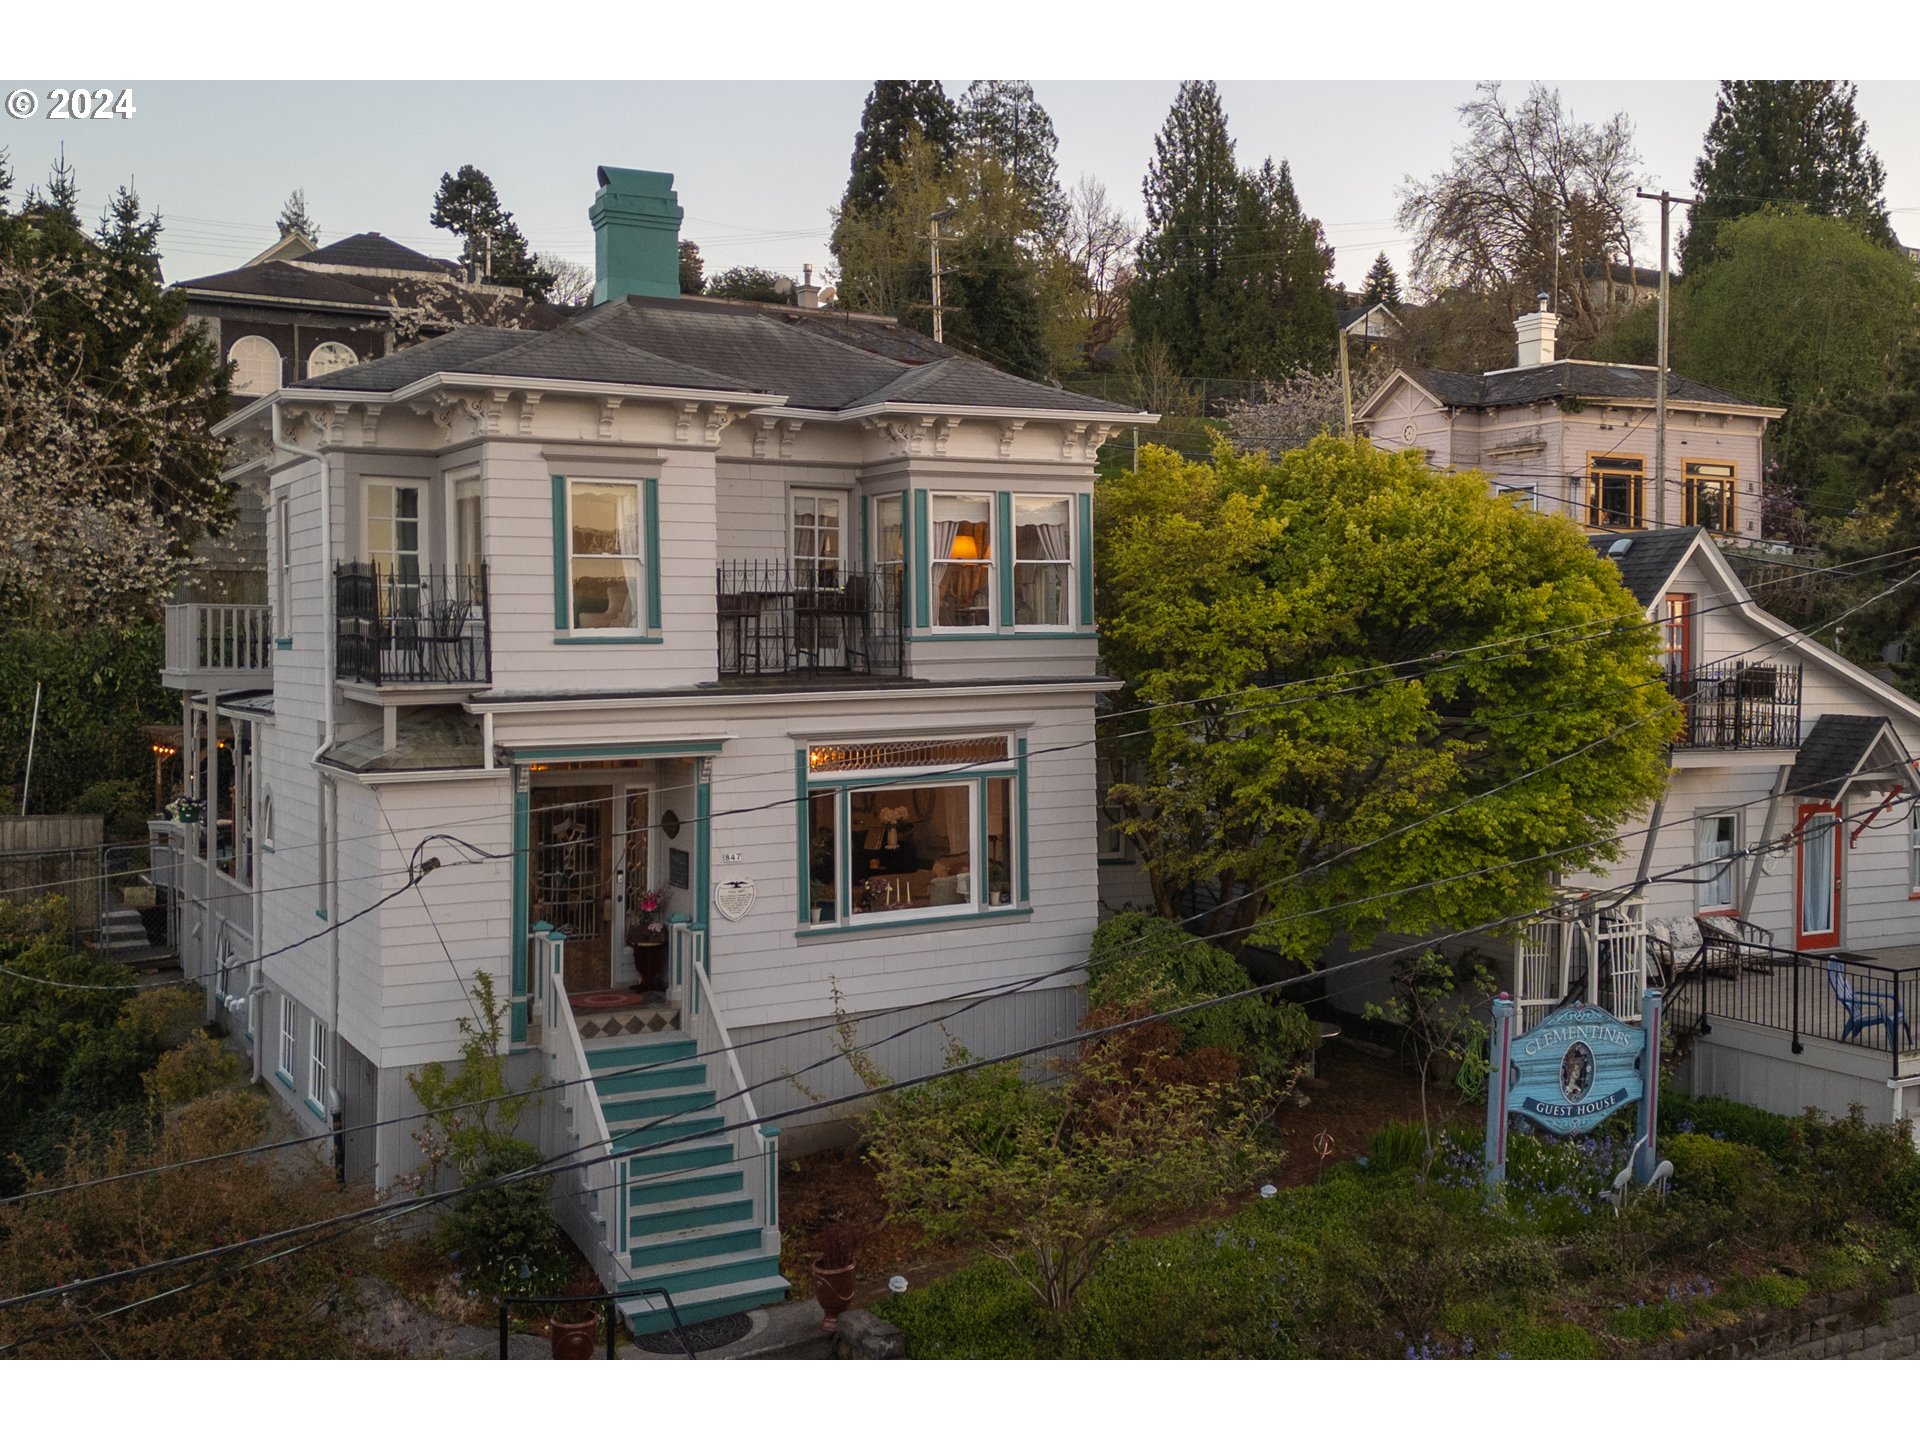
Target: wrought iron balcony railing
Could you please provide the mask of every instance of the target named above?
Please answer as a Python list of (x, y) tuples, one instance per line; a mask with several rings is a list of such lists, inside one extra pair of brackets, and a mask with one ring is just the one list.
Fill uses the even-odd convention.
[(405, 684), (483, 684), (491, 680), (487, 570), (405, 568), (394, 572), (368, 561), (336, 565), (336, 670), (338, 678), (374, 685)]
[(1792, 749), (1800, 744), (1801, 668), (1794, 666), (1726, 661), (1668, 673), (1667, 686), (1685, 708), (1685, 725), (1676, 746), (1704, 749)]
[(717, 570), (718, 670), (722, 676), (853, 675), (898, 676), (905, 672), (904, 589), (899, 566), (882, 566), (870, 571), (853, 571), (827, 560), (795, 562), (776, 560), (724, 561)]

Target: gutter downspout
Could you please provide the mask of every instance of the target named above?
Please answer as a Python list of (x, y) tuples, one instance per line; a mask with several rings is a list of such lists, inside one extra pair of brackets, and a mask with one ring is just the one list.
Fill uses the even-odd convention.
[[(326, 837), (320, 852), (327, 878), (322, 890), (330, 922), (338, 915), (338, 840), (337, 801), (332, 781), (318, 763), (335, 742), (337, 718), (335, 588), (326, 568), (332, 563), (331, 519), (332, 503), (332, 468), (329, 456), (320, 450), (299, 447), (286, 438), (280, 401), (271, 405), (272, 439), (276, 448), (318, 462), (320, 482), (319, 513), (321, 590), (323, 597), (322, 633), (324, 665), (322, 678), (323, 716), (321, 739), (309, 760), (317, 778), (319, 810)], [(340, 956), (338, 929), (328, 932), (329, 970), (329, 1006), (328, 1109), (336, 1124), (340, 1109), (338, 1085), (339, 1068)]]

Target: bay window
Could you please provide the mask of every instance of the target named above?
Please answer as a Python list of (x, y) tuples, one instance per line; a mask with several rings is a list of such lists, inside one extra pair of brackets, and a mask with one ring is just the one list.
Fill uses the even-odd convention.
[(1072, 623), (1073, 567), (1071, 497), (1013, 497), (1014, 550), (1014, 623), (1016, 627), (1068, 628)]
[(993, 498), (989, 495), (936, 494), (931, 495), (931, 572), (935, 606), (934, 623), (937, 628), (991, 628), (993, 623)]
[(1020, 899), (1018, 842), (1019, 776), (1005, 736), (974, 740), (822, 745), (801, 753), (807, 800), (802, 814), (803, 922), (817, 928), (916, 918), (961, 917), (1014, 907)]

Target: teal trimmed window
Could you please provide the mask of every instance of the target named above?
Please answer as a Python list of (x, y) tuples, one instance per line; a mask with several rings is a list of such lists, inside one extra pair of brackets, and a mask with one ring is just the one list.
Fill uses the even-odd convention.
[(799, 923), (813, 931), (1009, 914), (1025, 901), (1026, 786), (1017, 750), (1005, 735), (935, 740), (821, 742), (796, 752)]
[(891, 564), (898, 556), (911, 566), (911, 622), (924, 640), (1022, 636), (1069, 636), (1093, 630), (1092, 495), (1084, 492), (1049, 494), (912, 490), (910, 527), (902, 498), (878, 497), (872, 512), (874, 562)]
[(661, 601), (658, 479), (635, 480), (571, 477), (552, 475), (554, 627), (563, 643), (657, 643), (661, 629)]

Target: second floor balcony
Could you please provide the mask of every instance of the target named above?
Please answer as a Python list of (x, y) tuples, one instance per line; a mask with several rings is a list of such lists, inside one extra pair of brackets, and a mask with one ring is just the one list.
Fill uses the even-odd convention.
[(868, 571), (853, 571), (827, 560), (793, 562), (777, 559), (722, 562), (717, 577), (718, 671), (722, 677), (860, 676), (899, 677), (906, 673), (904, 589), (900, 566), (884, 566)]
[(395, 571), (368, 561), (336, 565), (336, 672), (338, 680), (369, 685), (480, 686), (491, 681), (487, 569), (408, 567)]
[(171, 688), (194, 690), (264, 689), (270, 687), (273, 643), (269, 610), (266, 605), (185, 603), (166, 606), (163, 682)]
[(1794, 749), (1801, 741), (1801, 667), (1734, 660), (1668, 672), (1667, 686), (1685, 708), (1685, 723), (1676, 747), (1728, 750), (1759, 749)]

